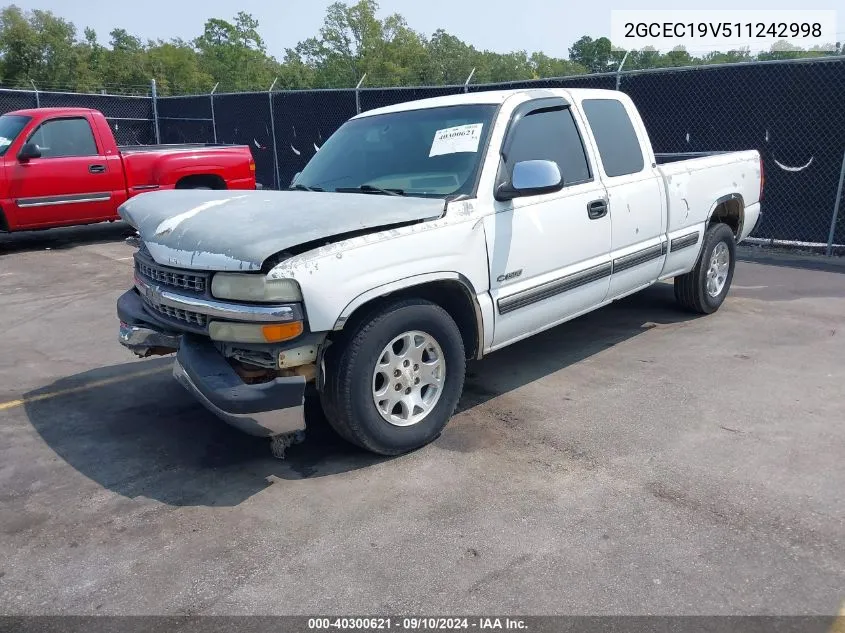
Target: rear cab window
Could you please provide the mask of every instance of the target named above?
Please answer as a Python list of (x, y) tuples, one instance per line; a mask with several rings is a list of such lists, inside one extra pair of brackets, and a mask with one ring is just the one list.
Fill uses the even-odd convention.
[(622, 176), (641, 172), (645, 165), (641, 144), (623, 102), (613, 99), (584, 99), (581, 105), (587, 119), (596, 142), (605, 174), (609, 177)]

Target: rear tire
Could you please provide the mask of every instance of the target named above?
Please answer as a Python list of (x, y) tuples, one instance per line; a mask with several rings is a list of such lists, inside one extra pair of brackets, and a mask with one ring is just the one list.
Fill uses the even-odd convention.
[(709, 227), (705, 233), (702, 249), (698, 260), (692, 271), (674, 279), (674, 289), (676, 300), (684, 309), (701, 314), (710, 314), (718, 310), (728, 293), (734, 272), (736, 257), (736, 244), (733, 232), (729, 226), (719, 223)]
[(398, 455), (422, 447), (438, 437), (454, 412), (463, 389), (466, 361), (461, 332), (452, 317), (440, 306), (424, 300), (410, 299), (394, 303), (364, 319), (354, 330), (343, 336), (329, 348), (325, 365), (325, 382), (320, 398), (327, 419), (339, 435), (352, 443), (380, 455)]

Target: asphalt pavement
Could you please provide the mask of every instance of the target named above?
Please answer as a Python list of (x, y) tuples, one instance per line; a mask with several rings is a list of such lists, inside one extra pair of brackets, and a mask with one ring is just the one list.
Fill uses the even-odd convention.
[(137, 360), (116, 342), (115, 300), (131, 283), (131, 248), (122, 242), (126, 229), (117, 224), (0, 237), (0, 575), (0, 612), (7, 614), (300, 614), (334, 613), (693, 614), (834, 614), (845, 601), (845, 267), (781, 256), (738, 263), (731, 295), (718, 313), (701, 319), (676, 310), (670, 284), (662, 284), (472, 363), (458, 413), (438, 440), (413, 454), (386, 460), (353, 448), (334, 436), (311, 405), (306, 443), (291, 448), (284, 462), (271, 457), (267, 441), (242, 435), (207, 413), (170, 377), (170, 359)]

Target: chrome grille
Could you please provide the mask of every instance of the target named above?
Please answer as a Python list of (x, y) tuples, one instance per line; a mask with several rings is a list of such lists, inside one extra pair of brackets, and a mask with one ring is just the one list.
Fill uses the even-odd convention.
[(205, 291), (206, 285), (205, 276), (188, 273), (170, 271), (142, 261), (137, 262), (138, 271), (150, 280), (164, 285), (201, 293)]
[(150, 309), (162, 315), (178, 321), (202, 328), (207, 326), (208, 317), (203, 314), (160, 304), (156, 304), (144, 297), (143, 299), (146, 306)]

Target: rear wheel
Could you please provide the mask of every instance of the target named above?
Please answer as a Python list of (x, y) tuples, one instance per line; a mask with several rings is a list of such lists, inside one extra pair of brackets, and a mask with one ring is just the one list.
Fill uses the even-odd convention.
[(463, 387), (466, 362), (461, 334), (452, 317), (440, 307), (427, 301), (413, 299), (395, 303), (368, 317), (355, 330), (333, 345), (327, 357), (325, 383), (321, 397), (326, 417), (338, 433), (347, 440), (378, 454), (395, 455), (416, 449), (436, 439), (454, 412)]
[(736, 253), (735, 237), (730, 227), (724, 224), (715, 224), (707, 229), (699, 259), (691, 272), (675, 278), (674, 283), (675, 297), (679, 304), (688, 310), (702, 314), (714, 313), (722, 304), (730, 288), (735, 267)]

